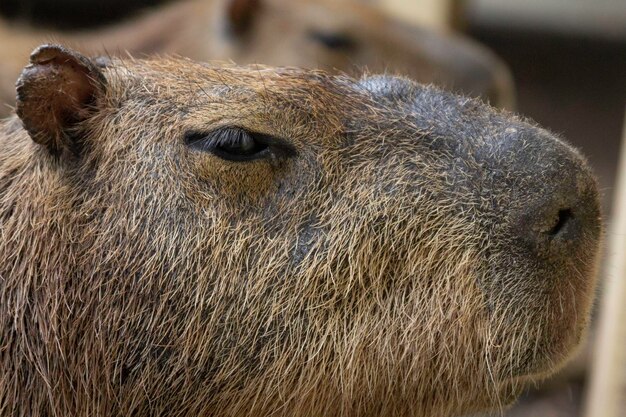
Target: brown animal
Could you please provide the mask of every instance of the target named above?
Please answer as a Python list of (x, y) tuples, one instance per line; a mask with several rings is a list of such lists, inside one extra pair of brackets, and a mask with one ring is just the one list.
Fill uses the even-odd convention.
[(399, 78), (371, 75), (358, 80), (317, 71), (198, 64), (184, 59), (90, 59), (57, 45), (37, 48), (18, 82), (17, 114), (0, 125), (0, 388), (0, 416), (448, 416), (502, 406), (512, 401), (526, 382), (545, 376), (560, 366), (583, 335), (594, 290), (594, 267), (601, 229), (596, 184), (582, 156), (541, 128), (478, 102)]
[[(460, 36), (440, 34), (406, 25), (388, 18), (374, 9), (352, 1), (320, 0), (192, 0), (171, 4), (112, 27), (76, 33), (41, 30), (0, 22), (0, 101), (14, 105), (14, 82), (28, 56), (27, 52), (42, 42), (52, 39), (79, 46), (83, 50), (98, 54), (104, 49), (112, 53), (175, 53), (198, 60), (232, 60), (240, 64), (259, 63), (281, 66), (285, 65), (360, 73), (364, 70), (405, 74), (422, 83), (432, 83), (474, 96), (480, 96), (499, 107), (511, 108), (514, 103), (513, 86), (509, 72), (503, 63), (486, 49)], [(3, 105), (4, 115), (9, 113), (10, 107)]]

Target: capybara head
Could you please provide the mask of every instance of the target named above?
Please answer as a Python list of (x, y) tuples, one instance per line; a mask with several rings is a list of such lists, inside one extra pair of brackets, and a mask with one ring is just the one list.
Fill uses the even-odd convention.
[(400, 78), (372, 75), (359, 80), (312, 71), (200, 64), (181, 59), (127, 60), (89, 59), (61, 46), (38, 47), (18, 82), (17, 116), (4, 121), (0, 132), (0, 416), (448, 416), (501, 406), (513, 400), (525, 382), (552, 372), (565, 360), (584, 332), (594, 287), (594, 266), (601, 230), (595, 181), (582, 157), (559, 139), (531, 123), (483, 104)]
[[(21, 8), (24, 12), (35, 17), (47, 16), (58, 23), (66, 22), (64, 31), (51, 31), (12, 25), (0, 19), (0, 57), (0, 101), (14, 105), (14, 83), (33, 47), (52, 38), (95, 52), (105, 50), (125, 55), (125, 51), (142, 56), (148, 53), (177, 54), (197, 60), (231, 60), (240, 64), (262, 63), (271, 65), (316, 68), (353, 74), (362, 72), (403, 74), (419, 82), (431, 83), (468, 95), (481, 97), (497, 107), (512, 108), (514, 104), (514, 90), (510, 73), (502, 61), (485, 48), (461, 36), (439, 33), (431, 29), (417, 28), (391, 19), (373, 7), (356, 1), (316, 0), (198, 0), (176, 1), (139, 15), (129, 13), (125, 21), (112, 26), (92, 28), (76, 33), (67, 30), (67, 25), (79, 19), (85, 24), (92, 21), (94, 10), (102, 17), (125, 9), (117, 4), (123, 2), (127, 8), (134, 9), (147, 3), (159, 3), (161, 0), (103, 0), (96, 2), (77, 0), (29, 0), (28, 5)], [(9, 114), (9, 106), (0, 104), (0, 117)], [(49, 13), (52, 7), (57, 13)]]
[(316, 68), (332, 71), (337, 69), (349, 73), (362, 72), (364, 68), (373, 73), (403, 74), (421, 83), (433, 83), (444, 88), (475, 97), (481, 97), (497, 107), (512, 108), (515, 100), (513, 83), (507, 66), (488, 49), (466, 38), (410, 25), (389, 17), (376, 8), (354, 0), (213, 0), (214, 5), (201, 4), (195, 9), (198, 15), (211, 16), (211, 24), (207, 25), (205, 20), (197, 19), (190, 28), (188, 18), (178, 36), (184, 48), (176, 51), (184, 55), (208, 59), (231, 59), (238, 63), (258, 63)]

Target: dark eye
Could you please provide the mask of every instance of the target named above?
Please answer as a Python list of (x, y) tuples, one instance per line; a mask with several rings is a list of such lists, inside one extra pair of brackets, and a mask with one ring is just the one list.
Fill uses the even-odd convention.
[(286, 157), (295, 155), (295, 149), (285, 141), (285, 140), (261, 133), (253, 132), (237, 127), (227, 127), (208, 132), (188, 132), (185, 136), (185, 142), (190, 148), (205, 152), (209, 152), (225, 160), (242, 162), (265, 158)]
[(348, 50), (356, 48), (356, 42), (352, 38), (347, 35), (339, 33), (329, 33), (316, 30), (309, 31), (310, 38), (320, 43), (326, 47), (333, 50)]

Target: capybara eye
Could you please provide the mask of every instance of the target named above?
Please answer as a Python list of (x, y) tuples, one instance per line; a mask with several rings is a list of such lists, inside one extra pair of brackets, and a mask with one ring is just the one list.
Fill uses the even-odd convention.
[(356, 47), (356, 42), (352, 38), (347, 35), (339, 33), (329, 33), (316, 30), (309, 31), (310, 38), (320, 43), (324, 46), (330, 49), (337, 50), (347, 50), (352, 49)]
[(251, 132), (239, 127), (223, 127), (210, 132), (188, 132), (185, 136), (185, 142), (190, 148), (205, 152), (209, 152), (225, 160), (242, 162), (265, 158), (276, 157), (287, 157), (295, 154), (295, 150), (282, 139), (276, 138), (272, 136), (255, 132)]

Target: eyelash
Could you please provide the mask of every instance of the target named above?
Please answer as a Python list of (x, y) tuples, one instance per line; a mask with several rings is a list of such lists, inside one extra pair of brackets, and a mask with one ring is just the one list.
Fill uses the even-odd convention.
[(295, 149), (283, 139), (256, 132), (252, 132), (242, 128), (236, 127), (226, 127), (207, 132), (189, 132), (185, 134), (185, 143), (192, 149), (204, 152), (209, 152), (222, 159), (237, 162), (244, 162), (258, 159), (283, 158), (291, 157), (296, 154)]

